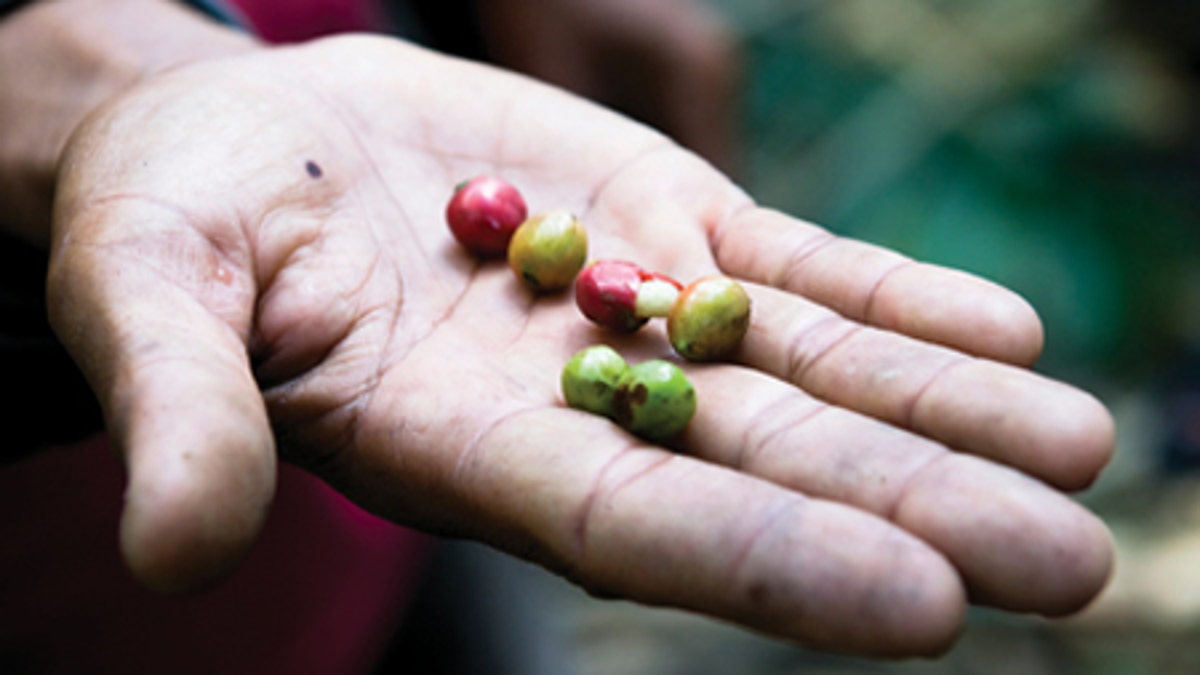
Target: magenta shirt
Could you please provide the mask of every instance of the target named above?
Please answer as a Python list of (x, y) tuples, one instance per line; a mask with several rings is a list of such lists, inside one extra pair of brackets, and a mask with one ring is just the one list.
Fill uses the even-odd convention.
[(316, 479), (296, 468), (281, 466), (277, 495), (260, 540), (234, 575), (213, 590), (188, 597), (162, 596), (141, 588), (130, 577), (118, 556), (117, 528), (124, 478), (118, 461), (103, 437), (76, 446), (47, 450), (29, 459), (0, 469), (0, 637), (0, 671), (50, 673), (170, 673), (178, 675), (297, 673), (338, 675), (370, 672), (398, 625), (418, 579), (429, 543), (426, 537), (368, 515)]
[(229, 0), (230, 4), (239, 9), (257, 35), (268, 41), (278, 43), (300, 41), (334, 33), (379, 30), (385, 25), (385, 12), (375, 0)]

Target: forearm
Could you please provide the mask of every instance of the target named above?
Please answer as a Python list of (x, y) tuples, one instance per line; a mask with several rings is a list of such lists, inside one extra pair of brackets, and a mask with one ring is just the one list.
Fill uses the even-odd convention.
[(44, 248), (47, 243), (58, 159), (71, 132), (92, 109), (148, 75), (190, 61), (253, 49), (257, 45), (251, 37), (220, 25), (181, 4), (164, 0), (41, 0), (0, 19), (0, 231)]

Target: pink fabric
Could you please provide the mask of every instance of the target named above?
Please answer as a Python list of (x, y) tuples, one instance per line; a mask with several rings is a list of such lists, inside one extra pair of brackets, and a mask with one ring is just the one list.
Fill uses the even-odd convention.
[(368, 672), (384, 650), (415, 587), (429, 542), (424, 536), (389, 524), (358, 509), (324, 484), (295, 468), (282, 467), (277, 497), (260, 541), (231, 578), (212, 591), (188, 597), (165, 597), (144, 590), (132, 581), (119, 559), (116, 537), (124, 476), (103, 438), (75, 447), (46, 451), (26, 461), (0, 468), (0, 640), (0, 670), (12, 672), (67, 673), (91, 672), (201, 674), (326, 673), (339, 675)]
[(278, 43), (296, 42), (334, 33), (379, 30), (385, 25), (385, 14), (376, 0), (231, 0), (231, 4), (240, 10), (258, 35), (268, 41)]

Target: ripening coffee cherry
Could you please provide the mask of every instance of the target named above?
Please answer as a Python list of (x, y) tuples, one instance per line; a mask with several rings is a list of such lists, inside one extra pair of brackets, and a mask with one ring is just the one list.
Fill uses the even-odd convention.
[(600, 260), (589, 264), (580, 273), (576, 281), (575, 290), (577, 306), (588, 319), (600, 325), (619, 332), (634, 332), (651, 318), (666, 316), (683, 285), (664, 275), (648, 271), (633, 263), (620, 260)]
[(494, 176), (479, 176), (457, 185), (446, 209), (446, 220), (453, 235), (459, 243), (480, 257), (499, 257), (505, 254), (514, 232), (527, 217), (527, 206), (520, 192), (504, 179)]
[(587, 259), (587, 234), (583, 225), (573, 213), (565, 210), (553, 210), (529, 218), (516, 229), (508, 248), (508, 262), (515, 274), (532, 289), (539, 292), (548, 292), (566, 289), (573, 281)]
[(749, 326), (751, 305), (749, 296), (739, 283), (728, 277), (717, 275), (700, 278), (685, 287), (673, 304), (667, 318), (668, 338), (675, 351), (685, 358), (694, 361), (713, 361), (728, 357), (740, 344)]

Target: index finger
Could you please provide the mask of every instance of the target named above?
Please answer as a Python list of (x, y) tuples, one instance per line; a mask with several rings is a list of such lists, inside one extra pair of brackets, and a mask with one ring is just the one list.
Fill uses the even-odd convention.
[(754, 206), (712, 226), (710, 235), (719, 266), (730, 274), (802, 295), (852, 320), (958, 349), (967, 353), (1021, 365), (1031, 365), (1041, 353), (1043, 338), (1041, 323), (1032, 307), (1015, 293), (971, 274), (919, 262), (885, 248), (834, 235), (825, 229), (769, 209)]

